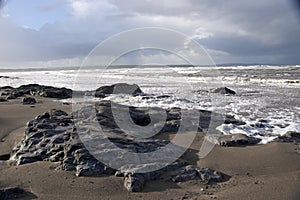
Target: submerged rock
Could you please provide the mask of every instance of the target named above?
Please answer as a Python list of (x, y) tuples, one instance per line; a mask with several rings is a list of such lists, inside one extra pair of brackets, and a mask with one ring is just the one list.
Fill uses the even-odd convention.
[(233, 146), (241, 146), (250, 145), (254, 145), (260, 142), (261, 140), (262, 139), (246, 136), (248, 135), (240, 134), (233, 134), (229, 135), (221, 135), (219, 139), (219, 145), (222, 146), (230, 147)]

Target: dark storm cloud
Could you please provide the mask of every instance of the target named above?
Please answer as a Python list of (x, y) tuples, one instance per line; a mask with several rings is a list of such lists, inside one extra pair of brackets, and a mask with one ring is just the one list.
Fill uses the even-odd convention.
[[(270, 1), (266, 0), (261, 2), (257, 1), (227, 1), (226, 4), (219, 2), (221, 4), (214, 4), (218, 1), (213, 0), (205, 6), (208, 8), (212, 7), (211, 13), (212, 19), (218, 18), (221, 19), (222, 23), (215, 23), (218, 27), (215, 28), (211, 37), (199, 39), (198, 41), (206, 47), (212, 49), (226, 52), (236, 59), (241, 59), (235, 62), (243, 62), (243, 60), (250, 60), (246, 57), (254, 58), (253, 63), (255, 63), (255, 55), (259, 58), (266, 57), (261, 62), (276, 64), (300, 64), (300, 59), (298, 55), (300, 51), (300, 43), (299, 39), (300, 33), (300, 26), (295, 7), (293, 7), (292, 1)], [(227, 30), (226, 25), (231, 26), (231, 30)], [(213, 4), (223, 6), (217, 6), (213, 7)], [(219, 13), (215, 11), (219, 8)]]
[(300, 0), (294, 0), (293, 3), (295, 4), (296, 10), (297, 8), (300, 13)]

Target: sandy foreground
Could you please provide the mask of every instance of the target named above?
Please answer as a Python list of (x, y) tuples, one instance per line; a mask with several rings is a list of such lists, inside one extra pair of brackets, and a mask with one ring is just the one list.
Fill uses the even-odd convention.
[[(138, 199), (226, 199), (230, 200), (241, 199), (292, 199), (296, 200), (300, 199), (300, 155), (296, 151), (297, 146), (292, 143), (272, 143), (265, 145), (260, 145), (245, 147), (222, 147), (216, 146), (208, 156), (203, 159), (199, 160), (197, 154), (204, 134), (199, 133), (193, 144), (183, 157), (186, 160), (201, 167), (208, 167), (226, 174), (230, 176), (229, 180), (224, 182), (207, 186), (196, 180), (176, 184), (169, 181), (148, 181), (145, 186), (143, 192), (137, 193), (131, 193), (127, 192), (123, 185), (123, 178), (111, 176), (93, 177), (76, 177), (74, 172), (70, 172), (55, 170), (57, 163), (43, 162), (39, 162), (17, 166), (10, 166), (4, 161), (0, 161), (0, 188), (19, 186), (33, 193), (24, 199)], [(11, 149), (23, 138), (26, 122), (32, 119), (38, 115), (53, 108), (71, 112), (71, 105), (66, 105), (59, 102), (53, 102), (53, 99), (37, 98), (38, 103), (33, 106), (27, 105), (22, 105), (20, 99), (12, 100), (0, 103), (0, 155), (10, 154)]]

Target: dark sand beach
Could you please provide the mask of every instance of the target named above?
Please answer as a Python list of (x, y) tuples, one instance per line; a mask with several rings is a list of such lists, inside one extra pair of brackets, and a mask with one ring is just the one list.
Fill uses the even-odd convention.
[[(299, 153), (296, 152), (297, 146), (293, 143), (279, 143), (275, 142), (264, 145), (259, 145), (244, 147), (225, 147), (215, 146), (208, 156), (198, 161), (196, 154), (200, 147), (201, 142), (204, 134), (198, 133), (197, 137), (188, 151), (184, 154), (183, 158), (202, 167), (208, 167), (226, 174), (231, 177), (226, 181), (207, 185), (198, 180), (193, 180), (185, 182), (174, 183), (170, 181), (161, 180), (151, 181), (147, 182), (142, 192), (132, 193), (128, 192), (123, 186), (123, 178), (112, 176), (88, 177), (76, 177), (74, 173), (55, 169), (58, 163), (48, 162), (41, 161), (17, 166), (11, 165), (4, 161), (1, 162), (0, 169), (0, 187), (3, 188), (19, 186), (32, 194), (22, 198), (25, 199), (32, 199), (36, 198), (41, 199), (226, 199), (230, 200), (239, 199), (299, 199), (300, 177), (300, 164)], [(14, 146), (24, 137), (24, 131), (26, 123), (37, 115), (54, 108), (71, 112), (71, 105), (67, 105), (45, 98), (37, 98), (38, 103), (33, 106), (20, 104), (21, 98), (0, 103), (0, 109), (1, 113), (0, 120), (1, 134), (0, 155), (9, 154)]]

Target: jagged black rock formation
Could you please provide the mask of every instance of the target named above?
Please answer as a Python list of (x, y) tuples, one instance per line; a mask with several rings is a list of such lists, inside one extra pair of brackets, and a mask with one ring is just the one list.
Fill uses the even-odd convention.
[(123, 173), (119, 171), (117, 172), (116, 176), (124, 176), (124, 185), (127, 190), (131, 192), (138, 192), (142, 191), (144, 185), (147, 180), (156, 180), (160, 179), (169, 180), (176, 183), (179, 182), (183, 182), (191, 180), (196, 180), (198, 179), (208, 183), (220, 182), (225, 180), (225, 176), (223, 173), (207, 168), (202, 168), (195, 166), (190, 165), (186, 162), (180, 159), (171, 164), (159, 170), (147, 173), (140, 174), (132, 173)]
[[(23, 140), (14, 148), (10, 160), (14, 162), (18, 165), (40, 161), (45, 161), (58, 162), (61, 164), (56, 168), (61, 170), (75, 171), (77, 176), (91, 176), (103, 174), (114, 174), (124, 177), (124, 186), (129, 191), (136, 192), (142, 190), (145, 181), (160, 179), (163, 177), (174, 182), (179, 182), (194, 179), (200, 179), (209, 182), (222, 180), (222, 174), (213, 170), (198, 168), (190, 165), (186, 162), (180, 159), (163, 167), (159, 170), (140, 174), (128, 169), (128, 166), (117, 171), (104, 164), (95, 158), (86, 148), (80, 138), (78, 133), (79, 129), (73, 124), (77, 119), (90, 120), (99, 123), (110, 141), (120, 148), (125, 149), (130, 152), (141, 153), (151, 152), (167, 145), (170, 141), (159, 139), (153, 137), (145, 139), (136, 139), (128, 135), (120, 129), (114, 120), (111, 109), (111, 102), (102, 100), (96, 103), (94, 108), (95, 115), (90, 114), (91, 108), (83, 106), (80, 110), (69, 115), (65, 112), (60, 110), (52, 110), (39, 115), (34, 119), (28, 122)], [(167, 119), (166, 124), (160, 133), (172, 132), (177, 130), (180, 125), (182, 111), (178, 108), (164, 110), (167, 114)], [(130, 107), (130, 116), (139, 124), (143, 125), (149, 123), (148, 109)], [(105, 155), (111, 151), (115, 151), (115, 149), (109, 149), (103, 148), (98, 154)], [(203, 112), (202, 116), (202, 120), (210, 120), (209, 116), (209, 112)], [(146, 168), (152, 165), (159, 165), (159, 163), (154, 163), (141, 164), (140, 168)], [(111, 158), (112, 160), (117, 159), (122, 160), (123, 154), (119, 154), (120, 158)], [(89, 131), (91, 127), (87, 126), (85, 131)], [(202, 122), (203, 126), (210, 123)], [(175, 172), (168, 175), (169, 172)], [(121, 104), (119, 108), (122, 109)]]
[(17, 165), (18, 165), (40, 161), (60, 162), (62, 164), (57, 168), (69, 171), (70, 170), (75, 170), (77, 176), (87, 176), (99, 174), (103, 174), (105, 167), (86, 150), (73, 126), (72, 118), (66, 112), (59, 110), (51, 110), (51, 111), (38, 115), (35, 119), (28, 122), (25, 132), (25, 136), (21, 143), (18, 144), (13, 150), (11, 159), (15, 161)]

